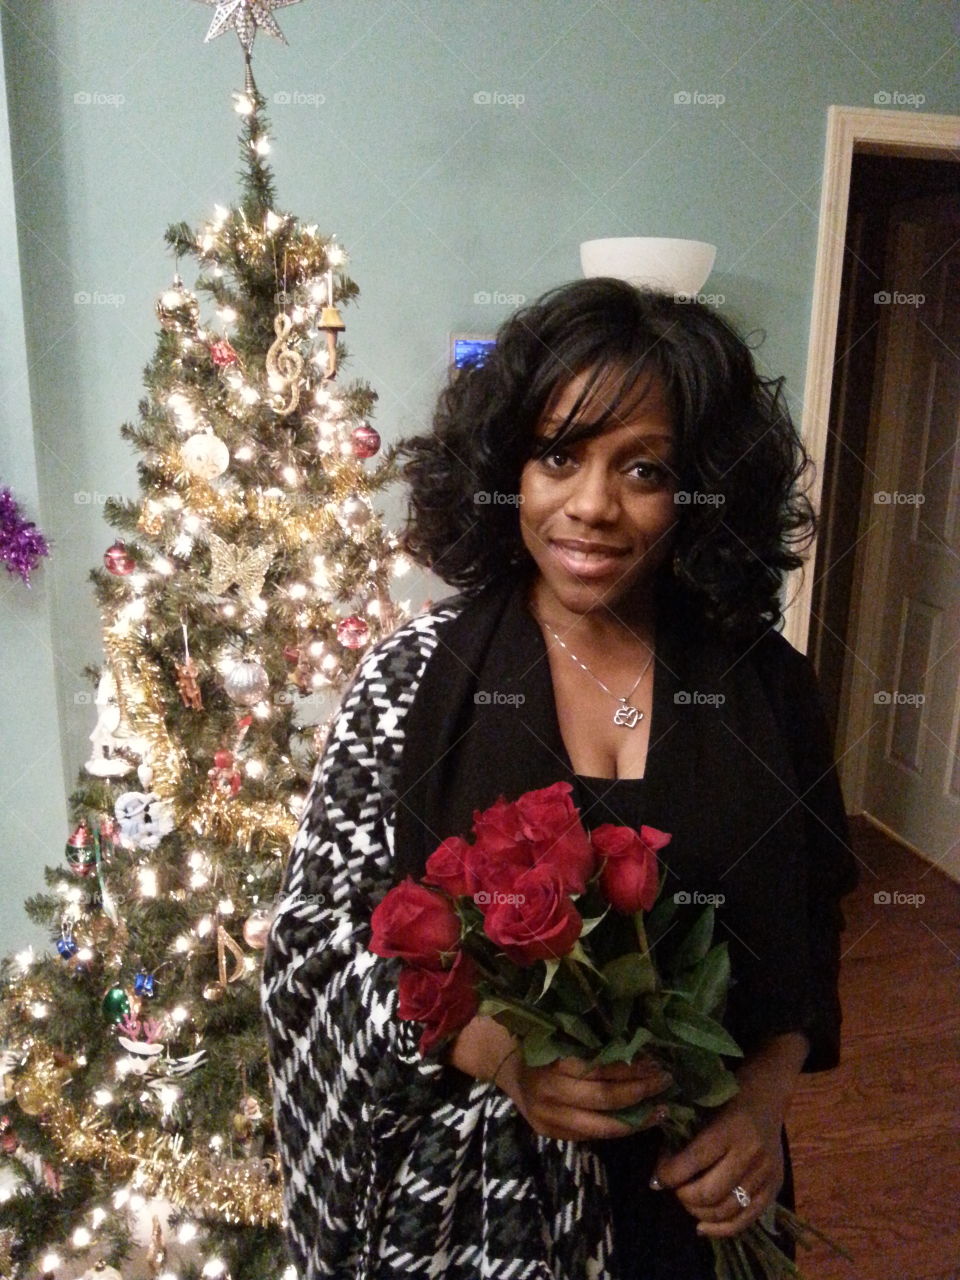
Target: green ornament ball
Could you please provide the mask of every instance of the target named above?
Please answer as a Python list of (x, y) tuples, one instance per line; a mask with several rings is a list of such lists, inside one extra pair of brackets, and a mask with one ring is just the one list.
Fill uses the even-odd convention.
[(121, 986), (116, 986), (107, 991), (102, 1003), (102, 1010), (109, 1022), (118, 1023), (130, 1012), (131, 1007), (129, 998), (126, 991)]

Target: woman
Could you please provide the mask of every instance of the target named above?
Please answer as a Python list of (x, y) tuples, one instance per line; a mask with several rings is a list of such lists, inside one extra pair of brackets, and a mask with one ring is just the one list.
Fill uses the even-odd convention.
[[(333, 725), (294, 850), (266, 958), (265, 995), (292, 1254), (304, 1280), (317, 1276), (681, 1280), (712, 1276), (710, 1238), (739, 1233), (778, 1197), (792, 1197), (782, 1117), (799, 1072), (828, 1069), (838, 1062), (839, 898), (857, 882), (827, 732), (810, 664), (779, 635), (781, 583), (813, 529), (812, 510), (795, 488), (807, 462), (775, 383), (758, 378), (745, 343), (709, 309), (604, 278), (561, 287), (508, 319), (486, 364), (455, 375), (441, 397), (431, 433), (405, 445), (412, 504), (406, 543), (413, 556), (463, 592), (395, 632), (365, 659)], [(713, 894), (734, 977), (725, 1023), (744, 1048), (738, 1093), (684, 1150), (667, 1157), (655, 1126), (632, 1135), (608, 1113), (661, 1092), (670, 1081), (649, 1059), (587, 1073), (575, 1060), (527, 1069), (505, 1028), (479, 1016), (429, 1060), (417, 1054), (418, 1027), (396, 1019), (396, 967), (368, 952), (371, 910), (397, 879), (422, 873), (426, 857), (447, 835), (467, 834), (474, 810), (560, 780), (572, 782), (586, 825), (647, 823), (673, 834), (664, 854), (669, 888), (693, 909)]]

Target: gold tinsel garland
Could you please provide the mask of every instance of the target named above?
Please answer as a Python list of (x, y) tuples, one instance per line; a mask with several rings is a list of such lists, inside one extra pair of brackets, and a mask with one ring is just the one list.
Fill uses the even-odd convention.
[(183, 768), (182, 755), (171, 738), (166, 725), (158, 675), (155, 666), (146, 655), (136, 634), (117, 625), (105, 625), (103, 631), (104, 646), (109, 666), (114, 674), (121, 717), (128, 721), (134, 735), (145, 740), (149, 747), (150, 764), (153, 771), (153, 786), (160, 795), (172, 798), (179, 785)]
[(269, 841), (285, 847), (296, 833), (297, 822), (291, 811), (275, 801), (247, 803), (224, 795), (218, 791), (211, 791), (203, 796), (185, 815), (185, 819), (197, 834), (213, 839), (242, 845), (248, 851), (252, 846), (254, 837), (258, 835), (260, 846)]
[(228, 1220), (246, 1225), (279, 1225), (282, 1219), (282, 1192), (276, 1162), (271, 1159), (228, 1160), (205, 1155), (195, 1150), (184, 1151), (181, 1135), (153, 1135), (137, 1132), (126, 1146), (102, 1114), (88, 1106), (80, 1113), (61, 1096), (66, 1072), (48, 1053), (34, 1059), (17, 1077), (15, 1094), (29, 1114), (37, 1116), (67, 1162), (99, 1166), (112, 1179), (133, 1178), (139, 1191), (148, 1196), (163, 1195), (179, 1207), (196, 1212), (198, 1204), (222, 1214)]

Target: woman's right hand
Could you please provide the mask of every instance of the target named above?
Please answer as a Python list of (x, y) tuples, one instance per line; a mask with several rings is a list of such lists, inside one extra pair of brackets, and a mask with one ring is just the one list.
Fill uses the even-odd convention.
[[(489, 1018), (475, 1018), (454, 1041), (449, 1062), (480, 1079), (493, 1079), (511, 1099), (534, 1130), (545, 1137), (567, 1140), (593, 1140), (627, 1136), (636, 1130), (608, 1114), (624, 1107), (631, 1107), (666, 1090), (672, 1082), (671, 1076), (649, 1057), (639, 1057), (629, 1064), (613, 1064), (589, 1070), (588, 1064), (576, 1058), (563, 1059), (542, 1068), (525, 1065), (516, 1040), (502, 1027)], [(658, 1123), (665, 1117), (654, 1109), (645, 1127)]]

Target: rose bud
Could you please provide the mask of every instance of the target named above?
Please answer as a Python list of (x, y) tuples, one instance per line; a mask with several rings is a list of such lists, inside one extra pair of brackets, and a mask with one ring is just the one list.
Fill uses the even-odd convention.
[(487, 935), (517, 965), (528, 966), (539, 960), (559, 958), (570, 952), (580, 935), (582, 920), (556, 872), (547, 866), (537, 866), (518, 876), (510, 893), (501, 895), (502, 900), (495, 899), (485, 912), (484, 929)]
[(659, 882), (657, 851), (671, 841), (671, 835), (648, 826), (642, 826), (639, 834), (631, 828), (605, 824), (593, 830), (590, 838), (595, 852), (601, 861), (600, 887), (604, 895), (617, 911), (632, 914), (640, 910), (649, 911), (656, 900)]
[(462, 952), (458, 952), (452, 968), (446, 971), (417, 968), (404, 968), (399, 977), (398, 989), (399, 993), (398, 1015), (401, 1019), (420, 1022), (426, 1025), (418, 1045), (422, 1055), (426, 1055), (439, 1043), (464, 1027), (477, 1014), (478, 1000), (474, 986), (476, 971), (472, 960)]
[(408, 962), (432, 968), (440, 968), (443, 956), (454, 951), (460, 942), (460, 922), (449, 901), (408, 878), (399, 885), (391, 889), (372, 913), (372, 937), (369, 949), (383, 957), (398, 957)]

